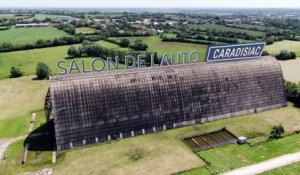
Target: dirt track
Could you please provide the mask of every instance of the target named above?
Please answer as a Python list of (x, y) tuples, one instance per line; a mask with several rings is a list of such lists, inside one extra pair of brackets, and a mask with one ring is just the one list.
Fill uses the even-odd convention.
[(10, 144), (12, 144), (12, 143), (17, 141), (25, 137), (23, 136), (19, 136), (21, 137), (10, 138), (0, 139), (0, 160), (3, 160), (3, 158), (5, 151)]

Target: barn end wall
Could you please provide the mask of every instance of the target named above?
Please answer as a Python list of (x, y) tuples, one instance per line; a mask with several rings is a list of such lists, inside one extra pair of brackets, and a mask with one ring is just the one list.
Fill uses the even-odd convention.
[(251, 113), (282, 107), (287, 105), (284, 89), (284, 82), (280, 65), (277, 60), (271, 57), (264, 57), (255, 59), (209, 63), (200, 63), (194, 64), (165, 66), (150, 68), (94, 73), (88, 73), (75, 75), (50, 77), (51, 106), (54, 119), (56, 143), (58, 151), (89, 144), (150, 133), (180, 127)]

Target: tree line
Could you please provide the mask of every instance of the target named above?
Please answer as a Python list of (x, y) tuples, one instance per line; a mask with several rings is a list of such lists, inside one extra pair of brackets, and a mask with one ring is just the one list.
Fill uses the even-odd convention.
[(245, 32), (229, 31), (223, 31), (214, 29), (210, 29), (192, 28), (191, 30), (192, 34), (191, 32), (192, 35), (199, 34), (199, 32), (205, 33), (205, 35), (212, 36), (216, 36), (214, 37), (220, 36), (218, 37), (234, 38), (238, 38), (248, 40), (255, 40), (259, 38), (262, 38), (262, 36), (254, 36), (249, 34)]
[(162, 41), (165, 42), (178, 42), (187, 43), (200, 44), (204, 44), (208, 45), (212, 44), (216, 44), (215, 42), (207, 41), (199, 40), (195, 40), (184, 38), (174, 38), (166, 37), (162, 37)]
[(97, 41), (103, 39), (102, 37), (97, 35), (92, 35), (86, 36), (80, 35), (82, 36), (68, 36), (64, 37), (56, 38), (53, 40), (48, 40), (40, 39), (38, 40), (34, 43), (21, 44), (3, 43), (0, 46), (0, 52), (4, 52), (15, 51), (32, 49), (39, 48), (50, 47), (54, 46), (67, 45), (79, 43), (83, 42), (84, 40)]
[(300, 105), (300, 83), (296, 84), (298, 83), (294, 83), (292, 82), (286, 81), (285, 84), (285, 89), (287, 100), (292, 102), (298, 105)]
[(120, 40), (112, 39), (108, 39), (110, 38), (106, 39), (106, 41), (116, 44), (122, 47), (128, 47), (136, 51), (146, 51), (148, 49), (148, 45), (141, 40), (139, 39), (133, 41), (133, 42), (128, 38), (121, 38)]
[(123, 63), (125, 62), (125, 56), (127, 55), (131, 55), (136, 57), (138, 55), (145, 55), (146, 64), (150, 63), (151, 58), (151, 54), (154, 54), (154, 60), (155, 64), (160, 62), (160, 58), (159, 58), (157, 53), (156, 52), (138, 51), (128, 51), (116, 50), (111, 48), (107, 48), (99, 45), (99, 44), (86, 40), (84, 41), (83, 41), (82, 45), (77, 47), (73, 46), (69, 48), (67, 53), (69, 57), (73, 58), (78, 57), (99, 57), (104, 58), (104, 59), (108, 57), (113, 58), (118, 57), (120, 62)]

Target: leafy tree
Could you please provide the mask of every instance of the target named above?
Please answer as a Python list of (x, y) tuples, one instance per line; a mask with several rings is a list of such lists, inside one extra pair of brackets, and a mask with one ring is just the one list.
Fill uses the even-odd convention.
[(11, 67), (10, 73), (10, 77), (13, 78), (17, 78), (22, 76), (23, 74), (19, 68), (15, 67)]
[(88, 40), (83, 40), (82, 43), (82, 45), (90, 45), (94, 43)]
[(69, 56), (75, 58), (73, 57), (77, 57), (81, 56), (81, 54), (79, 50), (74, 46), (72, 46), (68, 49), (68, 53), (67, 53)]
[(132, 43), (131, 42), (128, 38), (123, 38), (122, 40), (121, 38), (120, 45), (122, 47), (130, 47), (128, 46)]
[(282, 137), (283, 136), (285, 131), (282, 125), (280, 124), (281, 125), (274, 126), (271, 131), (270, 134), (272, 135), (269, 137), (277, 139)]
[(202, 35), (198, 34), (198, 36), (197, 34), (195, 38), (201, 40), (206, 40), (206, 37)]
[(141, 40), (135, 40), (133, 45), (131, 47), (136, 51), (146, 51), (148, 47), (148, 45)]
[(51, 74), (51, 70), (50, 67), (45, 63), (41, 63), (41, 62), (37, 64), (36, 71), (36, 75), (38, 79), (42, 79), (49, 78), (50, 72)]
[(68, 33), (73, 35), (74, 33), (75, 35), (75, 28), (72, 24), (68, 23), (64, 24), (66, 23), (61, 23), (56, 26), (56, 27), (61, 30), (63, 30)]

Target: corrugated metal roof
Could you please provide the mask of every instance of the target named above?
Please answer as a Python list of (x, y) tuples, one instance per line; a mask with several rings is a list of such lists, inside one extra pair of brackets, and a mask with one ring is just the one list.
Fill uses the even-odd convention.
[(52, 107), (54, 114), (55, 129), (56, 133), (57, 149), (61, 150), (92, 143), (109, 140), (112, 136), (119, 137), (126, 137), (178, 127), (259, 111), (281, 107), (286, 105), (281, 68), (277, 60), (271, 57), (264, 57), (255, 59), (208, 63), (165, 66), (139, 69), (123, 70), (95, 73), (88, 73), (65, 76), (55, 76), (50, 78), (50, 87)]

